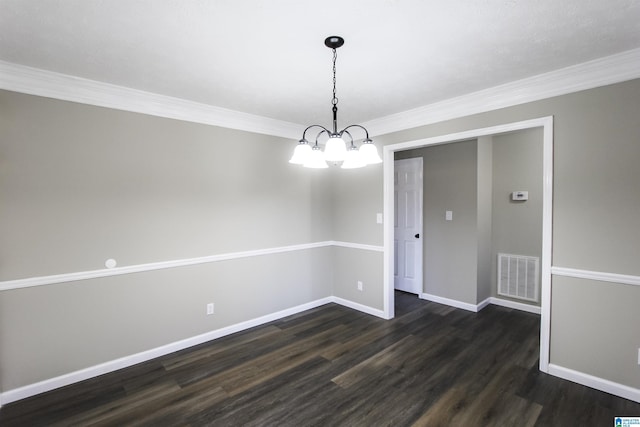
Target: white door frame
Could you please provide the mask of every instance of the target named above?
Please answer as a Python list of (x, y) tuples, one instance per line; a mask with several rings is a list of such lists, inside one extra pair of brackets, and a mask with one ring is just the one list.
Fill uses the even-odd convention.
[(383, 146), (383, 165), (384, 171), (383, 184), (384, 222), (384, 282), (383, 309), (385, 319), (391, 319), (395, 316), (394, 303), (394, 272), (393, 268), (394, 256), (393, 240), (394, 236), (394, 208), (393, 203), (394, 181), (394, 152), (428, 146), (437, 145), (508, 132), (533, 128), (543, 127), (543, 211), (542, 234), (541, 283), (540, 367), (541, 371), (548, 373), (550, 341), (551, 279), (553, 174), (553, 116), (545, 117), (466, 131), (434, 137)]

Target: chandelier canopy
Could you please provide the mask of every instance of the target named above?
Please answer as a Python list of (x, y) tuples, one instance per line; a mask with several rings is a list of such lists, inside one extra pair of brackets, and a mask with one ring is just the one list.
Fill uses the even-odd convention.
[[(327, 168), (329, 163), (336, 165), (341, 163), (341, 167), (345, 169), (359, 168), (371, 164), (381, 163), (382, 161), (375, 146), (369, 136), (367, 129), (357, 124), (350, 125), (339, 131), (337, 125), (338, 99), (336, 95), (336, 71), (337, 49), (344, 44), (344, 39), (339, 36), (331, 36), (325, 39), (325, 45), (333, 51), (333, 95), (332, 99), (333, 129), (330, 130), (321, 125), (311, 125), (305, 129), (289, 163), (298, 164), (310, 168)], [(359, 129), (365, 136), (358, 148), (350, 131)], [(306, 138), (307, 131), (315, 128), (318, 132), (313, 143), (309, 142)], [(320, 140), (324, 141), (324, 151), (321, 147)]]

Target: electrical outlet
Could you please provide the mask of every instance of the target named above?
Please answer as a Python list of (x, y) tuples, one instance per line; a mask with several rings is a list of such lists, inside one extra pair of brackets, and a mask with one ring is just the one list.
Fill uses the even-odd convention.
[(214, 303), (208, 303), (206, 306), (206, 314), (208, 315), (210, 315), (214, 314)]
[(640, 365), (640, 347), (638, 350), (638, 365)]
[(363, 282), (361, 281), (357, 281), (357, 287), (359, 291), (363, 291)]

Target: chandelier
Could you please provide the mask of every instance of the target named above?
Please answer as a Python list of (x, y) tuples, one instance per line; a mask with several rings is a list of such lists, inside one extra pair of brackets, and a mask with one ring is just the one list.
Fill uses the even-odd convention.
[[(336, 71), (337, 49), (344, 44), (344, 38), (337, 36), (326, 37), (324, 44), (333, 50), (333, 95), (332, 99), (333, 129), (330, 130), (321, 125), (311, 125), (305, 129), (289, 163), (298, 164), (310, 168), (327, 168), (329, 163), (336, 165), (342, 162), (341, 167), (345, 169), (359, 168), (371, 164), (381, 163), (382, 161), (373, 142), (369, 137), (367, 129), (360, 125), (350, 125), (339, 131), (337, 125), (338, 99), (336, 95)], [(350, 130), (357, 130), (364, 131), (365, 136), (358, 149)], [(318, 132), (313, 143), (307, 140), (306, 135), (312, 128)], [(324, 150), (320, 147), (319, 141), (324, 140)]]

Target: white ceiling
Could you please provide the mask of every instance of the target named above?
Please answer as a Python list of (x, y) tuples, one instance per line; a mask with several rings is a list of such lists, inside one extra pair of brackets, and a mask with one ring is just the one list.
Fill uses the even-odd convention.
[(342, 35), (347, 42), (338, 51), (337, 75), (340, 125), (364, 122), (498, 85), (640, 47), (640, 0), (325, 0), (321, 1), (277, 0), (0, 0), (0, 60), (217, 106), (294, 123), (330, 125), (331, 76), (331, 51), (322, 44), (327, 35)]

